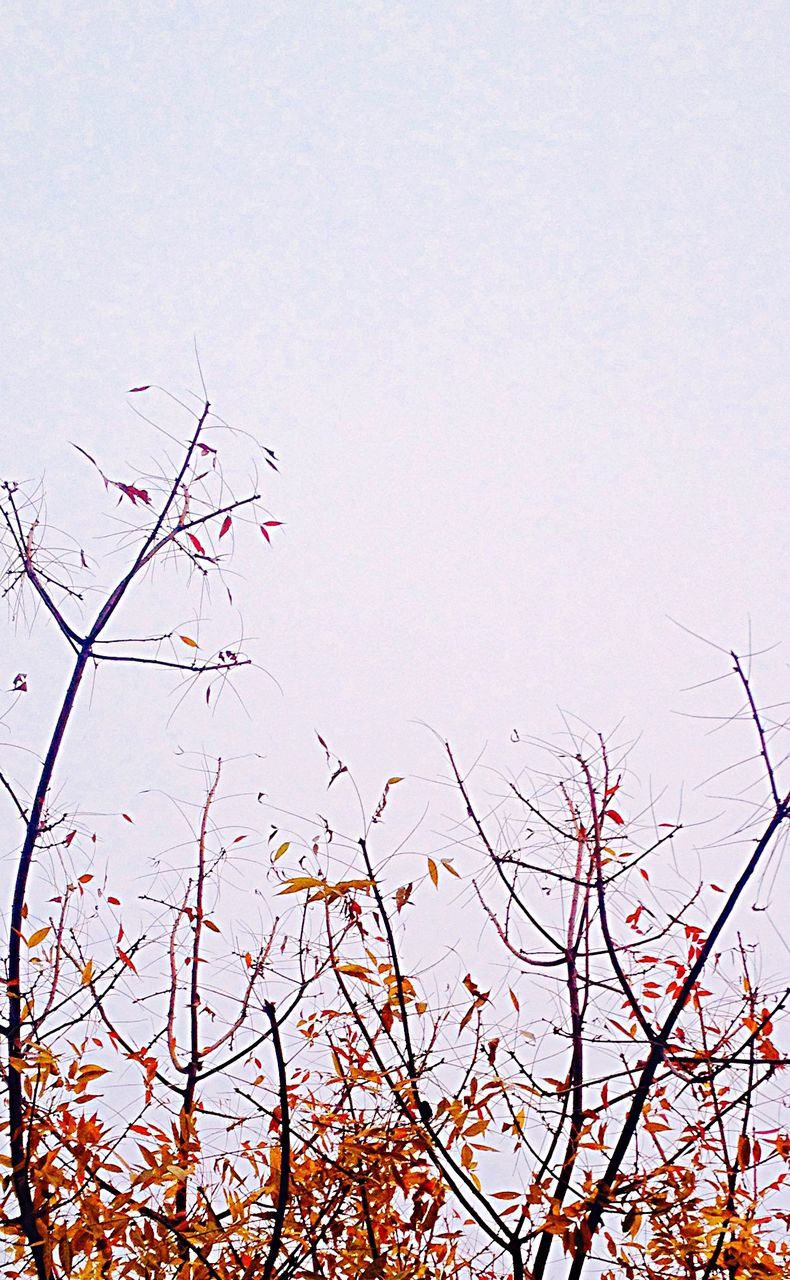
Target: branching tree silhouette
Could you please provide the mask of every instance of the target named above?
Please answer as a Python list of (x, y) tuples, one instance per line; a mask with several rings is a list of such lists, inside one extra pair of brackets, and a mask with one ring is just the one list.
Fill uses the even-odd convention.
[[(625, 784), (602, 739), (577, 744), (556, 758), (554, 788), (515, 781), (482, 806), (454, 751), (445, 743), (449, 780), (461, 802), (461, 821), (447, 840), (462, 852), (451, 860), (431, 856), (400, 885), (391, 882), (396, 861), (382, 844), (382, 817), (393, 778), (359, 840), (356, 860), (369, 884), (341, 897), (356, 922), (341, 945), (334, 912), (325, 909), (327, 948), (346, 1013), (354, 1022), (359, 1048), (385, 1081), (405, 1122), (417, 1131), (450, 1199), (488, 1245), (492, 1278), (504, 1265), (516, 1280), (548, 1276), (555, 1242), (562, 1252), (551, 1273), (578, 1280), (587, 1265), (609, 1277), (776, 1276), (787, 1274), (787, 1134), (765, 1119), (759, 1107), (787, 1062), (774, 1043), (774, 1029), (787, 1005), (788, 989), (761, 989), (751, 946), (726, 931), (746, 890), (787, 829), (790, 797), (780, 781), (768, 744), (781, 728), (759, 710), (742, 660), (732, 654), (733, 671), (759, 745), (764, 779), (739, 835), (754, 846), (733, 884), (693, 884), (683, 899), (674, 861), (685, 834), (677, 824), (655, 824), (647, 840), (616, 806)], [(466, 938), (478, 927), (470, 910), (475, 903), (490, 941), (468, 949), (466, 975), (441, 992), (417, 976), (426, 948), (405, 921), (423, 883), (459, 875), (459, 862), (472, 865), (473, 900), (462, 897)], [(292, 881), (314, 899), (326, 896), (320, 873)]]
[[(86, 673), (104, 666), (143, 664), (181, 672), (192, 681), (218, 672), (223, 679), (248, 660), (231, 644), (206, 661), (197, 657), (197, 642), (189, 635), (141, 636), (122, 642), (110, 634), (111, 626), (133, 592), (161, 561), (183, 562), (199, 581), (222, 570), (224, 557), (217, 550), (237, 519), (256, 518), (267, 538), (274, 523), (257, 515), (258, 492), (232, 498), (214, 443), (219, 424), (206, 401), (194, 420), (191, 433), (169, 478), (133, 483), (109, 479), (90, 455), (79, 449), (96, 468), (107, 490), (119, 493), (140, 518), (130, 537), (131, 550), (127, 566), (105, 593), (93, 616), (84, 621), (84, 598), (78, 582), (89, 566), (82, 549), (48, 550), (41, 504), (9, 481), (3, 485), (2, 513), (7, 561), (5, 594), (20, 605), (28, 591), (50, 616), (72, 654), (72, 669), (28, 804), (4, 773), (1, 780), (25, 828), (18, 858), (8, 932), (7, 975), (8, 1005), (8, 1060), (6, 1076), (11, 1183), (18, 1206), (18, 1225), (29, 1248), (40, 1280), (52, 1274), (51, 1192), (45, 1189), (48, 1156), (34, 1167), (34, 1154), (46, 1129), (38, 1105), (41, 1072), (48, 1077), (57, 1063), (41, 1042), (44, 1022), (76, 997), (62, 991), (68, 909), (75, 892), (73, 885), (64, 893), (51, 961), (51, 987), (43, 1009), (23, 989), (22, 951), (40, 947), (51, 931), (48, 925), (25, 938), (31, 868), (43, 848), (70, 844), (77, 832), (66, 830), (64, 819), (47, 808), (51, 787)], [(198, 1063), (196, 1011), (194, 993), (191, 1047), (186, 1065), (178, 1159), (186, 1161)], [(133, 950), (122, 950), (119, 935), (116, 960), (99, 975), (105, 987), (99, 996), (88, 961), (81, 977), (99, 1011), (124, 967), (134, 970)], [(173, 1230), (183, 1214), (183, 1189), (175, 1196)], [(77, 1085), (86, 1085), (92, 1074), (75, 1064)], [(199, 906), (193, 946), (199, 951), (201, 923)], [(176, 646), (193, 654), (186, 661), (175, 655)], [(274, 454), (266, 449), (263, 460), (274, 466)], [(25, 678), (19, 675), (14, 687), (23, 693)], [(70, 1249), (66, 1249), (64, 1268), (70, 1270)], [(186, 1248), (186, 1237), (180, 1235), (179, 1248)]]
[[(735, 928), (747, 890), (780, 848), (790, 812), (783, 725), (758, 703), (748, 665), (733, 653), (732, 671), (762, 774), (736, 834), (747, 849), (738, 875), (704, 869), (699, 883), (681, 869), (691, 833), (633, 809), (627, 765), (603, 739), (586, 735), (550, 753), (549, 767), (482, 790), (480, 775), (443, 742), (444, 790), (456, 806), (447, 834), (393, 836), (407, 779), (392, 776), (358, 832), (342, 835), (343, 822), (272, 815), (268, 836), (242, 831), (223, 804), (228, 764), (201, 757), (202, 792), (184, 801), (189, 831), (175, 866), (158, 865), (130, 920), (119, 897), (80, 860), (91, 833), (53, 796), (71, 721), (80, 714), (86, 676), (118, 679), (143, 664), (210, 691), (238, 677), (251, 662), (235, 639), (210, 656), (181, 628), (123, 638), (149, 610), (145, 590), (157, 567), (182, 573), (186, 592), (223, 582), (237, 536), (251, 530), (269, 542), (276, 527), (255, 484), (238, 494), (223, 465), (227, 428), (202, 402), (174, 460), (156, 476), (114, 481), (82, 447), (85, 462), (131, 518), (122, 539), (126, 565), (105, 589), (84, 589), (90, 566), (80, 545), (52, 537), (40, 491), (6, 483), (1, 491), (6, 594), (13, 612), (51, 621), (71, 665), (36, 777), (19, 780), (3, 765), (0, 782), (18, 831), (5, 948), (7, 1010), (0, 1220), (7, 1276), (45, 1280), (138, 1277), (142, 1280), (541, 1280), (550, 1276), (769, 1280), (786, 1275), (790, 1138), (780, 1127), (775, 1100), (787, 1061), (777, 1039), (789, 991), (762, 973), (754, 943)], [(266, 923), (227, 882), (242, 847), (262, 873)], [(341, 804), (353, 775), (323, 740), (333, 804)], [(251, 442), (253, 462), (277, 469), (275, 453)], [(11, 698), (24, 699), (28, 677), (17, 674)]]

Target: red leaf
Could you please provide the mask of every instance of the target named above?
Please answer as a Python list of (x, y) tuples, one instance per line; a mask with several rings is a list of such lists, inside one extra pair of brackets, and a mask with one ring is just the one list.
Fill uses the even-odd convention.
[(232, 524), (232, 519), (229, 513), (225, 518), (220, 529), (219, 538), (224, 537), (230, 529)]
[(77, 832), (75, 830), (71, 830), (67, 835), (64, 842), (67, 847), (70, 845), (76, 836)]
[(283, 522), (273, 520), (269, 520), (260, 525), (261, 532), (268, 542), (271, 541), (268, 529), (277, 527), (281, 527)]
[(113, 482), (118, 489), (132, 501), (133, 505), (137, 505), (138, 498), (147, 505), (151, 505), (151, 500), (147, 491), (138, 488), (132, 485), (127, 485), (121, 482)]
[(198, 554), (204, 555), (205, 551), (204, 548), (197, 537), (193, 533), (188, 533), (188, 537)]
[(118, 951), (118, 956), (124, 964), (132, 970), (136, 974), (138, 973), (132, 960), (124, 951), (119, 948)]
[(129, 394), (142, 392), (146, 391), (150, 388), (150, 384), (146, 384), (148, 385), (137, 386), (129, 389), (127, 393)]
[(133, 820), (128, 814), (124, 813), (123, 812), (122, 817), (128, 822), (132, 824)]
[(120, 900), (113, 896), (108, 896), (107, 901), (108, 903), (113, 905), (120, 906)]
[(608, 817), (618, 825), (624, 825), (624, 820), (620, 814), (615, 810), (611, 809), (606, 809), (604, 816)]

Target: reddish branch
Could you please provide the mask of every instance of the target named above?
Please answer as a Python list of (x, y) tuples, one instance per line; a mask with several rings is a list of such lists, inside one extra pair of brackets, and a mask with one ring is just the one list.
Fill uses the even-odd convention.
[(790, 792), (778, 806), (763, 832), (752, 855), (717, 918), (696, 960), (692, 965), (670, 1010), (656, 1035), (639, 1078), (618, 1139), (597, 1188), (582, 1228), (582, 1237), (568, 1273), (568, 1280), (579, 1280), (591, 1247), (592, 1241), (610, 1204), (613, 1189), (627, 1152), (641, 1121), (643, 1109), (648, 1099), (655, 1076), (665, 1057), (669, 1039), (711, 955), (720, 935), (729, 921), (737, 904), (779, 829), (790, 813)]

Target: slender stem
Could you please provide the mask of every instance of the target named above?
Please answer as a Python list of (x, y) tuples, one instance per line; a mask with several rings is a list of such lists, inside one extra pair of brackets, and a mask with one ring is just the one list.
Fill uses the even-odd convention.
[(290, 1174), (290, 1120), (286, 1068), (275, 1008), (272, 1002), (266, 1001), (263, 1007), (271, 1028), (272, 1042), (276, 1060), (279, 1084), (280, 1134), (280, 1160), (279, 1183), (274, 1223), (268, 1251), (263, 1270), (262, 1280), (272, 1280), (281, 1243), (289, 1194)]
[[(188, 1198), (188, 1175), (190, 1156), (195, 1134), (195, 1097), (201, 1062), (200, 1029), (200, 953), (204, 914), (205, 860), (208, 825), (211, 807), (219, 784), (221, 765), (219, 761), (202, 809), (198, 845), (198, 860), (195, 903), (195, 917), (191, 955), (191, 969), (189, 1015), (189, 1056), (180, 1112), (178, 1146), (183, 1177), (178, 1184), (175, 1197), (175, 1213), (177, 1221), (185, 1221)], [(188, 1257), (188, 1250), (181, 1241), (180, 1254), (185, 1261)]]

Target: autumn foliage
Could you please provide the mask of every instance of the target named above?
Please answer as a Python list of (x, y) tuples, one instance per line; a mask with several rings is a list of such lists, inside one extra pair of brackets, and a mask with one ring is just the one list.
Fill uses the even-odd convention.
[[(779, 856), (790, 810), (782, 726), (760, 708), (747, 663), (732, 654), (733, 712), (752, 741), (760, 777), (741, 798), (726, 874), (714, 848), (701, 856), (701, 876), (681, 868), (692, 834), (634, 799), (639, 789), (621, 752), (595, 735), (570, 736), (533, 771), (527, 754), (512, 777), (469, 769), (451, 743), (441, 743), (431, 816), (410, 829), (405, 816), (414, 779), (393, 775), (360, 814), (352, 773), (322, 736), (329, 816), (285, 820), (258, 795), (263, 834), (241, 830), (224, 798), (229, 765), (206, 758), (186, 804), (190, 834), (176, 861), (158, 861), (141, 892), (130, 892), (121, 868), (97, 863), (95, 833), (59, 789), (70, 721), (86, 715), (89, 684), (128, 680), (142, 663), (192, 697), (215, 698), (234, 681), (241, 693), (249, 658), (235, 639), (206, 655), (194, 629), (150, 633), (145, 595), (158, 571), (196, 597), (196, 617), (212, 584), (225, 589), (237, 541), (271, 554), (280, 527), (261, 495), (278, 468), (274, 451), (251, 442), (252, 468), (267, 481), (239, 491), (224, 466), (228, 429), (204, 403), (165, 468), (115, 480), (96, 456), (79, 448), (98, 490), (126, 520), (104, 571), (81, 546), (49, 531), (41, 493), (7, 482), (2, 493), (5, 592), (12, 618), (59, 633), (64, 661), (62, 699), (35, 757), (5, 753), (0, 778), (6, 810), (8, 889), (3, 940), (7, 1006), (2, 1084), (0, 1233), (5, 1276), (117, 1280), (427, 1280), (566, 1277), (772, 1280), (790, 1273), (790, 1137), (781, 1125), (786, 984), (765, 973), (739, 912), (759, 874)], [(241, 851), (259, 867), (265, 892), (245, 919), (228, 880)], [(10, 674), (5, 724), (12, 739), (32, 674)], [(129, 640), (129, 616), (144, 623)]]

